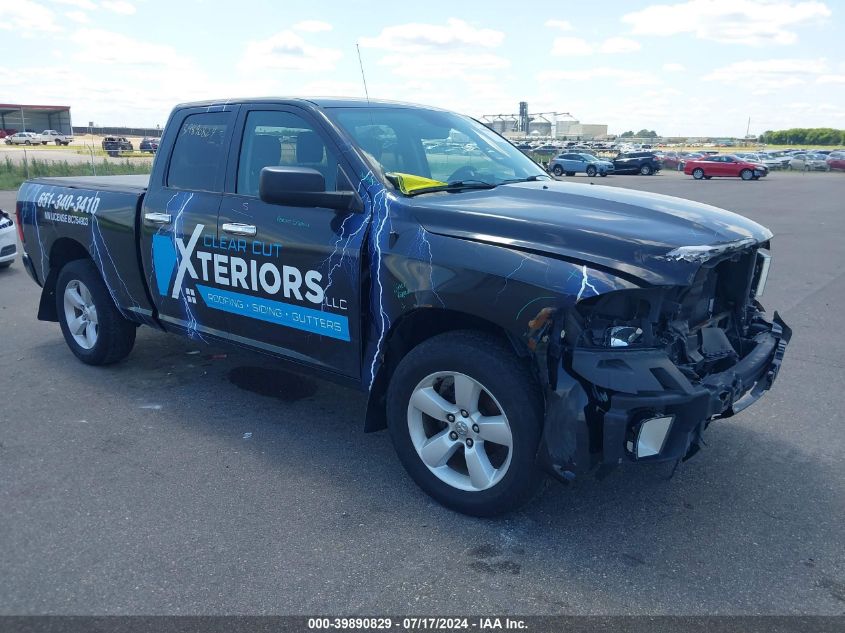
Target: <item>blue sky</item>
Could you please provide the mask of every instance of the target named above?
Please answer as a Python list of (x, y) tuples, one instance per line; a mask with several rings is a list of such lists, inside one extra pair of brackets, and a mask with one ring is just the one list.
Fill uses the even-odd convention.
[(194, 99), (276, 95), (364, 95), (355, 47), (360, 44), (370, 96), (426, 103), (474, 115), (516, 112), (519, 100), (528, 100), (531, 111), (568, 112), (584, 123), (609, 123), (611, 133), (646, 127), (665, 135), (744, 135), (749, 115), (752, 133), (793, 126), (845, 127), (845, 2), (809, 0), (690, 0), (527, 3), (513, 2), (327, 2), (179, 0), (0, 0), (0, 102), (70, 104), (75, 124), (163, 125), (173, 104)]

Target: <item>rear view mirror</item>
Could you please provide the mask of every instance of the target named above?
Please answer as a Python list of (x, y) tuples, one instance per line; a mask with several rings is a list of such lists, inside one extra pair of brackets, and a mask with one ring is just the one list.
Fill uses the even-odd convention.
[(340, 191), (326, 192), (325, 187), (325, 179), (322, 173), (313, 168), (270, 166), (262, 169), (259, 178), (259, 196), (262, 201), (271, 204), (305, 207), (317, 207), (356, 212), (360, 212), (364, 209), (360, 199), (355, 191)]

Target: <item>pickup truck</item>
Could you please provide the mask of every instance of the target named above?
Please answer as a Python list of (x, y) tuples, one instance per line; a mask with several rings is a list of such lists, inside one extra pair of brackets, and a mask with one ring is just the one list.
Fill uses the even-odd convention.
[(56, 145), (62, 145), (67, 146), (74, 140), (72, 134), (66, 134), (53, 130), (45, 130), (41, 132), (41, 143), (46, 146), (49, 142), (53, 142)]
[(16, 208), (25, 268), (42, 289), (38, 319), (58, 322), (68, 347), (83, 362), (96, 365), (118, 362), (131, 352), (140, 325), (202, 341), (227, 343), (269, 354), (292, 367), (369, 392), (364, 431), (388, 429), (402, 464), (421, 488), (448, 507), (480, 517), (512, 510), (532, 497), (547, 472), (563, 481), (605, 472), (623, 462), (674, 462), (694, 455), (710, 422), (741, 411), (772, 387), (792, 332), (776, 313), (769, 318), (759, 302), (770, 271), (772, 233), (752, 220), (711, 206), (637, 191), (556, 181), (505, 139), (473, 119), (443, 110), (389, 102), (335, 99), (266, 99), (179, 104), (170, 115), (151, 175), (33, 179), (21, 185)]

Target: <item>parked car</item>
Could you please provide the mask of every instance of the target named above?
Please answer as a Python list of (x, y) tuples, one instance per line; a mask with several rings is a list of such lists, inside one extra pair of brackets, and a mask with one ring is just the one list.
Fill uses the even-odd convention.
[[(762, 397), (777, 377), (792, 332), (776, 313), (767, 313), (759, 302), (768, 274), (773, 236), (767, 228), (729, 211), (672, 197), (556, 181), (506, 141), (472, 118), (415, 105), (328, 99), (251, 99), (224, 110), (206, 102), (179, 105), (169, 117), (161, 151), (169, 160), (155, 160), (151, 175), (43, 178), (25, 181), (17, 196), (18, 224), (23, 228), (24, 269), (42, 289), (37, 318), (57, 322), (71, 354), (90, 366), (116, 363), (131, 354), (139, 324), (203, 341), (256, 349), (294, 371), (311, 372), (369, 394), (364, 430), (387, 429), (408, 476), (441, 504), (468, 514), (485, 516), (510, 511), (532, 499), (547, 472), (565, 482), (626, 463), (674, 462), (697, 454), (705, 429)], [(482, 155), (457, 154), (449, 160), (419, 151), (423, 139), (456, 131), (483, 149)], [(372, 128), (396, 130), (395, 152), (382, 153)], [(278, 128), (296, 138), (281, 157)], [(82, 372), (80, 378), (108, 384), (102, 373)], [(150, 379), (146, 396), (161, 387)]]
[(681, 154), (675, 151), (670, 151), (658, 156), (660, 161), (663, 168), (672, 170), (677, 169), (678, 164), (681, 162), (682, 158)]
[(49, 142), (53, 142), (57, 145), (61, 145), (68, 146), (73, 140), (73, 134), (64, 134), (54, 130), (44, 130), (41, 134), (41, 141), (43, 145), (47, 145)]
[(769, 170), (762, 164), (750, 161), (731, 155), (711, 155), (696, 160), (686, 161), (684, 168), (684, 173), (698, 180), (703, 179), (709, 180), (713, 177), (738, 177), (744, 180), (756, 180), (767, 175)]
[(144, 152), (155, 153), (158, 148), (160, 140), (159, 138), (150, 138), (146, 137), (142, 139), (139, 145), (139, 151)]
[(8, 136), (5, 140), (6, 145), (35, 145), (40, 144), (41, 140), (40, 135), (32, 132), (19, 132), (11, 136)]
[(807, 153), (793, 154), (788, 167), (793, 170), (806, 171), (829, 171), (830, 167), (828, 163), (826, 155)]
[(18, 131), (17, 129), (7, 128), (3, 129), (0, 129), (0, 139), (4, 139), (17, 133)]
[(829, 154), (827, 159), (827, 163), (830, 169), (845, 170), (845, 151), (834, 151)]
[(134, 145), (125, 137), (116, 137), (108, 136), (103, 138), (101, 145), (103, 150), (110, 156), (115, 157), (119, 156), (121, 152), (129, 152), (134, 151)]
[(621, 174), (632, 174), (651, 175), (657, 173), (663, 166), (653, 152), (647, 151), (640, 152), (620, 153), (613, 159), (614, 173)]
[(0, 269), (8, 267), (14, 262), (17, 254), (17, 239), (15, 233), (15, 224), (10, 215), (0, 208)]
[(585, 173), (592, 178), (598, 174), (603, 177), (614, 172), (614, 164), (609, 161), (600, 159), (590, 154), (584, 153), (575, 153), (570, 152), (560, 154), (549, 163), (549, 171), (556, 176), (566, 175), (567, 176), (573, 176), (577, 173)]

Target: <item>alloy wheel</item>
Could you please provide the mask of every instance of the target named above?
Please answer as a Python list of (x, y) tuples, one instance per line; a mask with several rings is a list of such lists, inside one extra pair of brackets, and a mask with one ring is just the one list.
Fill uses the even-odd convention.
[(97, 311), (91, 293), (85, 284), (78, 280), (74, 279), (67, 284), (64, 294), (64, 310), (67, 326), (75, 342), (83, 349), (90, 350), (96, 345), (98, 336), (98, 324)]
[(407, 420), (411, 441), (420, 459), (433, 474), (448, 485), (464, 491), (479, 492), (495, 486), (506, 474), (511, 462), (513, 439), (511, 428), (506, 415), (494, 396), (480, 383), (470, 376), (456, 372), (436, 372), (421, 380), (413, 390), (407, 410)]

